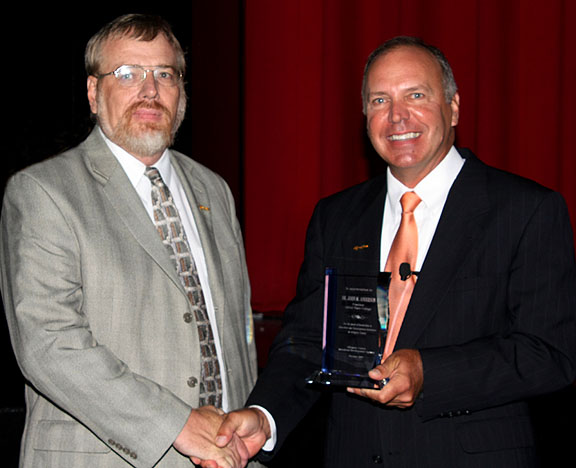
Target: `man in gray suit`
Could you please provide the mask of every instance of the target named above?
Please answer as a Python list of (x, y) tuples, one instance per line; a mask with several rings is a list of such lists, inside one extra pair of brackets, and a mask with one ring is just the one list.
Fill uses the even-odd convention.
[(245, 464), (247, 452), (241, 441), (223, 451), (211, 445), (224, 411), (242, 406), (256, 378), (256, 359), (243, 243), (231, 193), (221, 177), (169, 147), (183, 117), (186, 103), (182, 80), (185, 68), (184, 53), (167, 24), (160, 18), (131, 14), (111, 22), (91, 39), (86, 50), (88, 97), (97, 124), (87, 139), (76, 148), (19, 172), (9, 181), (4, 197), (0, 237), (2, 294), (16, 357), (25, 377), (27, 413), (20, 460), (23, 467), (165, 467), (192, 466), (190, 461), (213, 460), (221, 467), (234, 467)]

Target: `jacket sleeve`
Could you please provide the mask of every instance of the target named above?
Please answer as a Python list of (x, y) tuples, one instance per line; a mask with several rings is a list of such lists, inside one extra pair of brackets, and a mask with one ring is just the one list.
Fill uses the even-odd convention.
[[(574, 381), (576, 369), (576, 276), (572, 230), (565, 203), (558, 193), (546, 192), (534, 209), (525, 212), (521, 219), (508, 218), (513, 227), (503, 226), (492, 236), (502, 239), (506, 232), (519, 232), (490, 254), (493, 264), (497, 260), (505, 264), (495, 275), (474, 291), (477, 303), (486, 304), (484, 310), (479, 310), (486, 331), (475, 339), (451, 345), (420, 349), (424, 368), (424, 384), (423, 397), (418, 404), (418, 412), (424, 419), (449, 414), (462, 414), (500, 405), (561, 389)], [(463, 317), (465, 310), (454, 310)], [(443, 326), (456, 326), (454, 321)], [(511, 251), (504, 255), (504, 247)]]

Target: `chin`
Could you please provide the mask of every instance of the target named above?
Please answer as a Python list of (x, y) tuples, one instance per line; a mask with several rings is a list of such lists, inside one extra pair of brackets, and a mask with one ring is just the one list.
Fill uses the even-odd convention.
[(393, 150), (385, 149), (382, 154), (382, 158), (390, 165), (398, 167), (407, 168), (418, 164), (421, 158), (416, 154), (412, 151), (400, 152), (397, 150)]
[(122, 142), (122, 146), (127, 149), (130, 153), (137, 154), (145, 157), (149, 157), (157, 154), (163, 151), (172, 144), (172, 133), (165, 128), (154, 130), (148, 128), (144, 130), (130, 132), (119, 137), (118, 140)]

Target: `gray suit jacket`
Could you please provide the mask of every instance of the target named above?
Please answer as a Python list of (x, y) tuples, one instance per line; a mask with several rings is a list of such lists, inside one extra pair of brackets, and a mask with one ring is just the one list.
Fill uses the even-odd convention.
[[(96, 130), (85, 141), (75, 149), (23, 170), (10, 179), (4, 197), (0, 238), (0, 260), (3, 299), (16, 358), (28, 383), (26, 390), (27, 417), (21, 452), (21, 467), (107, 467), (138, 466), (191, 467), (191, 462), (170, 447), (186, 421), (191, 408), (198, 405), (199, 391), (196, 378), (200, 373), (198, 341), (194, 320), (190, 324), (182, 317), (192, 309), (173, 266), (144, 207), (120, 165)], [(173, 151), (172, 163), (185, 188), (205, 254), (222, 347), (231, 408), (241, 407), (255, 380), (257, 371), (252, 329), (249, 284), (240, 229), (235, 214), (234, 201), (223, 179), (191, 159)]]

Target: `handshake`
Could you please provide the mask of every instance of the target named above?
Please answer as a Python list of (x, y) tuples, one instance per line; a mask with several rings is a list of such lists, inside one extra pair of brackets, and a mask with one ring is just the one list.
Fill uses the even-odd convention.
[[(233, 411), (227, 414), (211, 405), (192, 410), (184, 428), (173, 444), (176, 449), (202, 468), (231, 468), (244, 467), (247, 463), (264, 445), (271, 436), (272, 430), (266, 414), (258, 408), (251, 407)], [(374, 401), (382, 405), (404, 409), (414, 405), (423, 388), (423, 366), (419, 350), (402, 349), (393, 353), (382, 363), (368, 373), (375, 382), (387, 378), (389, 383), (381, 389), (347, 388), (348, 392)]]
[(190, 458), (192, 462), (204, 468), (240, 468), (245, 466), (248, 462), (262, 447), (272, 434), (267, 418), (263, 412), (254, 408), (246, 408), (231, 412), (227, 414), (211, 405), (192, 410), (184, 427), (173, 444), (174, 448), (184, 455)]

